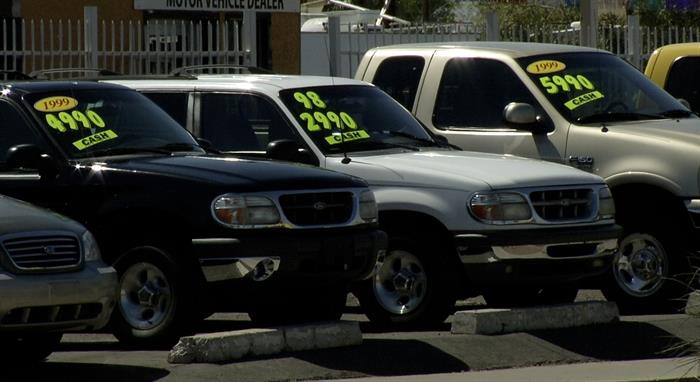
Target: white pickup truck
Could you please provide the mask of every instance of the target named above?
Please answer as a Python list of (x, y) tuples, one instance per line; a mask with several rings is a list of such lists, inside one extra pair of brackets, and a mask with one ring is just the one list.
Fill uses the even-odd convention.
[(682, 304), (692, 265), (693, 254), (700, 246), (698, 231), (700, 224), (700, 120), (678, 101), (648, 80), (635, 68), (609, 52), (583, 47), (547, 44), (492, 42), (395, 45), (368, 50), (359, 65), (354, 78), (373, 83), (395, 98), (431, 130), (463, 149), (524, 156), (565, 163), (603, 177), (611, 188), (617, 209), (617, 220), (625, 231), (611, 271), (604, 282), (603, 290), (607, 298), (615, 300), (622, 311), (645, 312), (674, 310)]
[(218, 149), (240, 155), (289, 160), (327, 168), (366, 179), (376, 196), (381, 228), (389, 234), (389, 247), (385, 257), (380, 258), (375, 276), (355, 288), (362, 307), (373, 322), (397, 327), (442, 322), (453, 309), (457, 298), (483, 294), (491, 305), (569, 302), (575, 299), (579, 280), (606, 272), (616, 249), (621, 227), (614, 224), (614, 205), (608, 188), (600, 177), (554, 163), (516, 157), (455, 150), (423, 128), (413, 116), (378, 88), (360, 81), (326, 77), (262, 75), (200, 75), (193, 79), (112, 81), (137, 89), (160, 105), (196, 136), (209, 140)]

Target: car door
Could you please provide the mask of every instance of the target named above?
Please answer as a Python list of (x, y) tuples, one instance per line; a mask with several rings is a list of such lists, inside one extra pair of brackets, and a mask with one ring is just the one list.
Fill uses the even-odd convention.
[[(449, 142), (467, 150), (511, 154), (557, 161), (562, 161), (563, 153), (558, 149), (565, 147), (566, 131), (554, 130), (553, 124), (548, 115), (531, 91), (503, 57), (496, 55), (483, 55), (477, 56), (467, 51), (455, 50), (437, 51), (432, 58), (415, 109), (415, 115), (435, 133), (447, 137)], [(547, 134), (534, 134), (529, 131), (517, 129), (507, 124), (504, 119), (504, 107), (512, 102), (528, 103), (533, 106), (548, 128), (553, 131)]]
[(49, 208), (60, 208), (63, 203), (57, 193), (55, 180), (42, 179), (37, 169), (14, 168), (7, 163), (8, 149), (16, 145), (25, 144), (37, 145), (42, 152), (54, 154), (50, 151), (50, 146), (32, 125), (26, 115), (15, 105), (11, 102), (6, 100), (0, 100), (0, 150), (0, 193)]

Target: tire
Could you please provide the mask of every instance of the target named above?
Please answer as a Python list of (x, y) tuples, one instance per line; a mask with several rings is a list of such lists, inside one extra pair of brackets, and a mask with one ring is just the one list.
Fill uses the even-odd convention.
[(620, 241), (619, 250), (615, 253), (611, 270), (603, 281), (602, 292), (608, 300), (616, 302), (621, 313), (630, 314), (653, 313), (678, 313), (684, 305), (684, 297), (688, 290), (686, 276), (690, 274), (690, 268), (686, 258), (686, 253), (677, 243), (673, 236), (659, 229), (647, 231), (641, 230), (628, 230)]
[(340, 319), (344, 311), (347, 295), (347, 288), (335, 287), (330, 287), (324, 292), (320, 293), (317, 291), (300, 291), (294, 296), (287, 296), (274, 301), (267, 300), (266, 304), (253, 307), (248, 313), (252, 321), (260, 324), (269, 325), (275, 325), (310, 322), (329, 321), (336, 321)]
[(5, 363), (9, 364), (16, 364), (31, 363), (43, 361), (56, 349), (62, 338), (62, 333), (43, 333), (39, 334), (35, 334), (19, 337), (0, 337), (0, 355)]
[[(373, 277), (360, 283), (353, 291), (360, 302), (360, 306), (371, 322), (379, 326), (395, 329), (413, 329), (430, 327), (441, 324), (454, 310), (458, 294), (457, 274), (454, 266), (450, 265), (444, 249), (433, 252), (429, 249), (430, 244), (440, 248), (438, 239), (429, 238), (423, 241), (428, 244), (422, 245), (407, 237), (390, 237), (389, 244), (386, 256), (380, 262), (378, 269)], [(412, 236), (417, 238), (418, 234)]]
[(181, 333), (181, 328), (195, 320), (197, 310), (193, 308), (193, 299), (190, 292), (192, 287), (185, 284), (186, 278), (179, 276), (177, 266), (168, 253), (156, 247), (138, 247), (131, 250), (114, 264), (119, 276), (119, 297), (111, 318), (110, 326), (115, 336), (123, 343), (140, 347), (156, 347), (173, 344)]
[(483, 296), (489, 307), (494, 308), (529, 307), (529, 306), (565, 304), (574, 302), (578, 293), (578, 288), (574, 286), (562, 285), (558, 286), (551, 286), (539, 288), (531, 287), (514, 287), (509, 289), (501, 288), (485, 291)]

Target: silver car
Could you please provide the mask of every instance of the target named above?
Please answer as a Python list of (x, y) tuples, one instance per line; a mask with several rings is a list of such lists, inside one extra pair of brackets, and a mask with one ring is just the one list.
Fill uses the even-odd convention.
[(97, 244), (91, 233), (78, 223), (62, 216), (11, 198), (0, 195), (0, 355), (4, 363), (39, 361), (48, 356), (59, 342), (64, 331), (95, 330), (106, 325), (115, 304), (117, 289), (116, 270), (102, 262)]

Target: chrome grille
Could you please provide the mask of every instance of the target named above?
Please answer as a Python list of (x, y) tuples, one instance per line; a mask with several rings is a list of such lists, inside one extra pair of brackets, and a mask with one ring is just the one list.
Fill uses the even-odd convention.
[(353, 211), (353, 194), (350, 192), (315, 192), (311, 193), (289, 194), (280, 196), (279, 201), (284, 214), (291, 223), (301, 226), (330, 225), (345, 223), (351, 219)]
[(594, 194), (591, 189), (560, 189), (558, 190), (553, 190), (535, 191), (530, 193), (530, 199), (535, 211), (540, 218), (550, 221), (561, 221), (585, 219), (590, 217), (593, 209), (592, 197)]
[(68, 235), (47, 235), (43, 236), (31, 236), (15, 237), (3, 240), (2, 245), (13, 265), (20, 270), (39, 270), (65, 268), (73, 267), (79, 265), (81, 261), (81, 254), (79, 242), (76, 237)]

